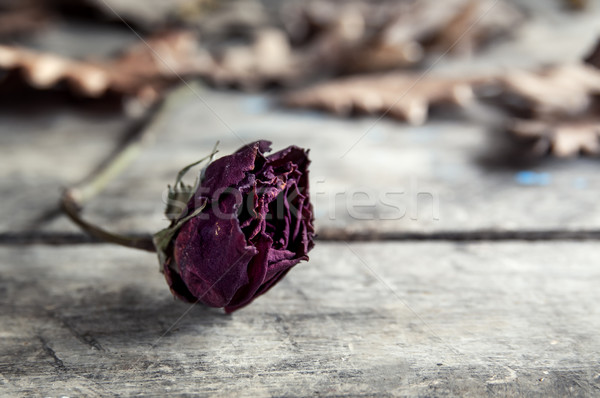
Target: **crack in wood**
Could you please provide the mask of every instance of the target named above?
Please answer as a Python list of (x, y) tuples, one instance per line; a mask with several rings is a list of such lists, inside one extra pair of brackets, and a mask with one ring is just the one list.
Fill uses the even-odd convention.
[(397, 231), (387, 232), (365, 231), (347, 231), (340, 229), (327, 229), (319, 231), (317, 240), (334, 242), (338, 241), (355, 242), (400, 241), (455, 241), (459, 242), (480, 241), (565, 241), (600, 240), (600, 230), (501, 230), (485, 229), (465, 231), (410, 232), (403, 232)]
[(74, 336), (77, 340), (95, 350), (102, 351), (106, 351), (98, 341), (92, 336), (88, 333), (82, 333), (73, 325), (65, 318), (59, 314), (55, 312), (50, 311), (49, 315), (58, 322)]
[(281, 315), (275, 314), (275, 321), (276, 328), (282, 336), (287, 339), (294, 348), (301, 351), (301, 348), (295, 339), (292, 335), (290, 328), (287, 324), (286, 320), (283, 319)]
[[(348, 231), (341, 229), (320, 230), (316, 240), (326, 242), (369, 242), (392, 241), (448, 241), (453, 242), (502, 241), (571, 241), (600, 240), (600, 230), (522, 230), (512, 231), (490, 230), (452, 231), (424, 232), (385, 232), (363, 231)], [(0, 246), (13, 246), (46, 245), (62, 246), (84, 244), (100, 244), (105, 243), (94, 238), (80, 233), (47, 232), (23, 232), (19, 233), (5, 232), (0, 234)], [(139, 239), (148, 238), (149, 234), (132, 232), (126, 235)]]
[(41, 342), (42, 348), (47, 355), (53, 359), (55, 368), (60, 371), (64, 372), (68, 370), (67, 369), (63, 361), (59, 358), (54, 350), (49, 346), (47, 341), (42, 337), (41, 336), (37, 336), (40, 342)]

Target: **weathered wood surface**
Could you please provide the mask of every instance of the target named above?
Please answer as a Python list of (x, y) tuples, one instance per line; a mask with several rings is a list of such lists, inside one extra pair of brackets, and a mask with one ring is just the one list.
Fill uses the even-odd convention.
[[(64, 217), (52, 217), (61, 188), (82, 180), (115, 148), (128, 122), (121, 117), (91, 112), (29, 106), (16, 113), (10, 106), (0, 110), (0, 342), (0, 396), (310, 396), (600, 396), (600, 314), (598, 308), (600, 275), (598, 242), (520, 242), (486, 243), (460, 242), (319, 243), (307, 264), (298, 265), (275, 289), (234, 315), (174, 301), (152, 255), (103, 245), (11, 246), (6, 234), (27, 235), (41, 231), (50, 237), (77, 231)], [(120, 231), (147, 232), (164, 227), (162, 193), (180, 167), (205, 155), (219, 139), (223, 154), (259, 137), (272, 140), (276, 150), (291, 144), (311, 147), (313, 192), (318, 227), (365, 233), (369, 231), (435, 233), (453, 232), (477, 239), (478, 231), (548, 231), (599, 230), (597, 159), (546, 161), (536, 165), (515, 165), (514, 159), (500, 154), (497, 132), (484, 128), (488, 115), (474, 112), (459, 120), (437, 117), (421, 128), (367, 118), (344, 120), (311, 112), (286, 111), (273, 106), (271, 96), (225, 93), (196, 87), (197, 96), (189, 90), (181, 91), (163, 118), (154, 124), (155, 142), (109, 189), (85, 208), (90, 219)], [(533, 66), (544, 62), (578, 59), (600, 32), (597, 22), (599, 2), (592, 2), (592, 9), (567, 21), (546, 1), (518, 0), (529, 8), (536, 4), (534, 22), (514, 40), (488, 50), (483, 57), (467, 61), (445, 60), (435, 67), (439, 73), (490, 72), (512, 66)], [(355, 210), (373, 219), (352, 219), (343, 196), (330, 203), (333, 194), (365, 188), (374, 195), (403, 188), (409, 195), (413, 181), (421, 192), (431, 192), (439, 198), (439, 220), (433, 220), (427, 197), (419, 204), (420, 216), (413, 220), (410, 205), (405, 218), (385, 220), (389, 207)], [(30, 45), (84, 58), (87, 50), (105, 55), (132, 39), (121, 32), (94, 43), (82, 25), (33, 37)], [(544, 174), (539, 185), (523, 185), (517, 174), (527, 169)], [(342, 156), (366, 131), (371, 130), (346, 156)]]
[[(351, 230), (400, 231), (448, 231), (490, 229), (503, 230), (536, 229), (600, 229), (600, 215), (597, 211), (597, 190), (600, 185), (597, 159), (546, 161), (532, 168), (535, 172), (547, 174), (547, 181), (541, 185), (524, 185), (517, 180), (519, 171), (530, 170), (530, 166), (511, 167), (512, 158), (506, 157), (503, 165), (493, 165), (485, 158), (498, 148), (493, 138), (498, 132), (472, 122), (435, 120), (422, 127), (409, 127), (385, 120), (375, 123), (375, 119), (344, 120), (307, 113), (297, 113), (269, 108), (263, 97), (200, 90), (196, 91), (211, 109), (184, 89), (181, 95), (187, 98), (156, 127), (159, 133), (155, 144), (96, 200), (87, 207), (87, 213), (94, 221), (109, 223), (117, 228), (139, 232), (157, 230), (165, 226), (163, 193), (181, 167), (205, 156), (219, 139), (222, 153), (229, 153), (245, 143), (261, 138), (273, 141), (275, 150), (293, 144), (311, 148), (311, 181), (319, 228), (332, 227)], [(47, 226), (50, 231), (70, 231), (72, 227), (65, 218)], [(372, 127), (371, 131), (343, 158), (344, 153)], [(382, 194), (388, 194), (387, 204), (380, 201)], [(373, 205), (361, 192), (369, 193)]]
[(24, 112), (9, 113), (5, 111), (0, 114), (0, 155), (1, 169), (0, 192), (2, 199), (0, 210), (0, 232), (38, 229), (41, 224), (37, 223), (44, 214), (56, 209), (61, 190), (66, 186), (77, 183), (93, 171), (104, 158), (116, 148), (122, 130), (127, 123), (119, 117), (109, 117), (101, 115), (95, 117), (55, 108), (40, 110), (32, 118), (32, 113)]
[[(575, 230), (600, 228), (600, 214), (597, 210), (596, 190), (600, 184), (596, 160), (545, 161), (539, 164), (520, 165), (501, 148), (502, 133), (489, 127), (489, 116), (477, 109), (470, 111), (471, 116), (456, 120), (436, 118), (422, 127), (412, 127), (390, 121), (365, 118), (345, 120), (310, 112), (292, 112), (276, 108), (274, 97), (217, 92), (197, 87), (191, 91), (185, 85), (174, 102), (178, 105), (156, 125), (157, 137), (155, 144), (86, 211), (92, 219), (134, 232), (154, 231), (164, 226), (162, 194), (180, 167), (205, 155), (218, 139), (223, 153), (228, 153), (243, 144), (261, 138), (273, 140), (275, 150), (293, 144), (311, 148), (313, 189), (319, 228), (337, 228), (347, 231), (414, 232), (425, 233), (488, 230)], [(2, 192), (10, 192), (21, 185), (0, 224), (0, 232), (19, 232), (53, 209), (61, 187), (75, 182), (90, 172), (101, 158), (112, 150), (123, 123), (70, 116), (45, 116), (23, 121), (7, 110), (0, 123), (3, 172)], [(520, 2), (532, 10), (532, 21), (515, 33), (515, 37), (470, 60), (445, 59), (434, 66), (434, 73), (492, 73), (511, 67), (524, 67), (581, 58), (600, 34), (596, 21), (600, 13), (600, 3), (593, 2), (588, 12), (567, 16), (545, 2)], [(77, 40), (84, 28), (69, 26), (55, 32), (44, 32), (29, 41), (37, 46), (84, 58), (85, 50), (106, 53), (131, 40), (131, 36), (122, 32), (104, 35), (106, 41)], [(38, 230), (57, 232), (76, 231), (64, 217), (37, 226)], [(541, 185), (522, 185), (517, 173), (528, 170), (544, 174)], [(376, 202), (374, 206), (358, 207), (365, 198), (357, 193), (364, 190)], [(379, 200), (382, 194), (388, 194), (387, 205)], [(44, 195), (35, 194), (41, 188)]]
[[(51, 93), (39, 97), (11, 98), (4, 93), (0, 98), (0, 193), (4, 203), (0, 208), (0, 232), (19, 232), (40, 228), (40, 220), (56, 210), (61, 189), (78, 182), (88, 175), (115, 149), (128, 124), (127, 120), (105, 104), (93, 105), (92, 101), (86, 106), (73, 107), (80, 101), (76, 98), (52, 97)], [(131, 44), (136, 35), (125, 30), (80, 23), (61, 23), (52, 25), (36, 34), (22, 38), (17, 42), (31, 48), (75, 58), (96, 60), (109, 55)]]
[(389, 396), (591, 396), (600, 393), (600, 313), (599, 309), (600, 257), (596, 243), (515, 243), (483, 244), (419, 243), (322, 244), (313, 251), (311, 263), (299, 265), (281, 284), (247, 308), (229, 316), (217, 311), (173, 301), (152, 255), (108, 246), (5, 248), (0, 249), (1, 294), (0, 389), (1, 395), (70, 396), (163, 395), (238, 396), (378, 395)]
[[(597, 159), (546, 161), (532, 168), (535, 172), (547, 174), (549, 180), (542, 185), (528, 186), (518, 182), (518, 173), (531, 167), (512, 168), (509, 158), (504, 159), (505, 166), (487, 164), (485, 157), (496, 148), (493, 135), (498, 133), (468, 122), (433, 121), (422, 127), (409, 127), (382, 120), (342, 159), (343, 153), (373, 125), (374, 119), (345, 120), (264, 108), (267, 104), (263, 97), (203, 91), (198, 92), (236, 134), (231, 133), (225, 125), (191, 93), (181, 92), (186, 101), (157, 125), (158, 136), (143, 156), (85, 210), (91, 219), (127, 231), (145, 232), (157, 230), (165, 226), (163, 193), (180, 168), (207, 154), (218, 139), (222, 153), (229, 153), (246, 142), (260, 138), (273, 140), (275, 150), (293, 144), (311, 148), (313, 193), (319, 228), (332, 227), (353, 230), (402, 231), (426, 232), (489, 229), (507, 230), (530, 229), (600, 229), (600, 214), (597, 210), (597, 190), (600, 185)], [(43, 213), (55, 207), (60, 189), (83, 178), (115, 147), (115, 140), (125, 123), (121, 121), (81, 120), (66, 115), (36, 119), (37, 130), (22, 131), (21, 126), (32, 127), (14, 117), (4, 117), (1, 150), (5, 167), (2, 188), (11, 204), (2, 208), (6, 213), (0, 226), (4, 232), (18, 230), (33, 222)], [(41, 227), (48, 231), (77, 231), (65, 217)], [(376, 206), (360, 208), (362, 191), (370, 194)], [(379, 203), (381, 195), (389, 192), (388, 204)], [(19, 195), (7, 195), (16, 189)], [(431, 196), (439, 203), (436, 207)]]

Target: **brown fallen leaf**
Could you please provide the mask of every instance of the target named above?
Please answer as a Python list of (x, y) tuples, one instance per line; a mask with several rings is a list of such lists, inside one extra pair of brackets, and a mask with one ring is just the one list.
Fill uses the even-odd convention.
[(6, 72), (5, 79), (12, 78), (16, 74), (34, 88), (42, 90), (51, 88), (62, 82), (66, 82), (73, 91), (86, 97), (97, 97), (103, 94), (108, 88), (110, 84), (109, 72), (104, 68), (100, 66), (68, 59), (51, 54), (41, 53), (18, 47), (0, 45), (0, 71)]
[(301, 58), (294, 54), (286, 36), (282, 31), (276, 29), (264, 28), (255, 33), (253, 41), (248, 45), (231, 46), (223, 49), (221, 55), (213, 57), (212, 64), (203, 71), (202, 75), (217, 86), (236, 86), (243, 89), (250, 90), (258, 89), (270, 84), (289, 85), (301, 79), (303, 69)]
[(512, 122), (508, 130), (516, 137), (531, 143), (532, 152), (537, 155), (544, 155), (550, 153), (559, 157), (572, 157), (580, 154), (593, 155), (600, 155), (600, 118), (582, 118), (584, 119), (568, 120), (540, 121), (541, 120), (523, 120), (517, 119)]
[(355, 73), (377, 71), (404, 67), (420, 63), (428, 53), (452, 51), (458, 53), (472, 52), (497, 37), (508, 34), (524, 19), (523, 14), (515, 7), (504, 1), (486, 0), (447, 0), (441, 8), (438, 0), (421, 0), (416, 2), (407, 0), (393, 1), (346, 1), (328, 2), (323, 0), (292, 3), (283, 9), (282, 20), (292, 42), (296, 47), (305, 49), (309, 55), (315, 58), (314, 64), (330, 68), (333, 73)]
[(584, 112), (590, 107), (594, 96), (600, 94), (600, 70), (590, 65), (576, 64), (555, 66), (538, 72), (517, 71), (509, 73), (498, 79), (503, 91), (501, 95), (506, 103), (516, 102), (518, 108), (529, 109), (534, 117), (538, 117), (563, 115), (567, 116), (580, 114)]
[(600, 155), (600, 69), (594, 64), (599, 60), (600, 44), (587, 58), (584, 62), (548, 67), (536, 72), (525, 71), (511, 72), (496, 79), (495, 83), (502, 87), (501, 99), (510, 105), (508, 109), (514, 118), (507, 124), (507, 130), (522, 143), (529, 144), (532, 153), (539, 156), (549, 154), (559, 157), (572, 157), (580, 154)]
[(490, 0), (468, 0), (456, 6), (456, 12), (448, 21), (442, 24), (432, 35), (428, 43), (429, 51), (444, 53), (448, 52), (466, 55), (471, 55), (491, 41), (503, 36), (507, 36), (526, 19), (521, 11), (507, 3)]
[(130, 48), (115, 59), (96, 62), (79, 61), (13, 46), (0, 46), (0, 72), (7, 72), (7, 78), (20, 77), (29, 85), (37, 89), (57, 88), (63, 82), (73, 92), (84, 97), (97, 98), (109, 92), (140, 99), (145, 103), (151, 103), (160, 97), (164, 90), (186, 77), (202, 77), (218, 86), (235, 86), (247, 90), (258, 89), (270, 84), (288, 85), (299, 80), (304, 70), (302, 58), (293, 53), (286, 36), (279, 30), (265, 28), (256, 32), (254, 40), (248, 45), (228, 46), (222, 49), (220, 54), (211, 54), (200, 45), (195, 33), (187, 31), (172, 31), (156, 35)]
[(316, 1), (288, 3), (282, 10), (282, 20), (287, 33), (296, 49), (304, 54), (314, 70), (323, 74), (356, 73), (389, 69), (412, 65), (422, 60), (423, 52), (420, 44), (413, 40), (389, 40), (384, 33), (387, 25), (392, 21), (392, 15), (402, 13), (410, 3), (406, 0), (393, 2), (387, 1), (364, 2), (340, 1), (336, 2)]
[(412, 124), (421, 124), (426, 121), (429, 109), (432, 105), (449, 104), (464, 106), (473, 99), (473, 92), (469, 81), (449, 78), (430, 76), (421, 76), (405, 73), (391, 73), (380, 75), (360, 76), (330, 81), (316, 86), (288, 94), (283, 99), (283, 103), (292, 107), (316, 108), (327, 110), (339, 115), (347, 115), (353, 112), (368, 114), (385, 114), (400, 120), (406, 121)]
[(180, 77), (199, 73), (205, 69), (208, 61), (205, 55), (196, 49), (196, 38), (191, 32), (165, 32), (133, 47), (114, 60), (99, 62), (88, 62), (69, 59), (52, 54), (47, 54), (33, 51), (20, 47), (0, 45), (0, 71), (5, 72), (5, 78), (21, 78), (34, 88), (41, 90), (55, 88), (65, 82), (74, 93), (85, 97), (98, 98), (110, 92), (125, 96), (136, 97), (146, 103), (150, 103), (157, 99), (168, 86), (178, 81)]
[(182, 78), (200, 75), (212, 66), (212, 62), (208, 53), (198, 45), (198, 41), (195, 34), (189, 31), (168, 31), (152, 37), (126, 51), (120, 57), (104, 66), (110, 75), (110, 89), (115, 92), (144, 98), (151, 102), (159, 97), (165, 89), (174, 84), (180, 82)]

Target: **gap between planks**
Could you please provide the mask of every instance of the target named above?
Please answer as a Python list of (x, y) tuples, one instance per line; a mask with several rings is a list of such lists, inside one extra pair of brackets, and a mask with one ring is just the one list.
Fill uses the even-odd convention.
[[(526, 230), (512, 231), (490, 230), (455, 231), (423, 232), (389, 232), (361, 231), (356, 232), (332, 228), (320, 230), (315, 240), (326, 242), (368, 242), (395, 241), (399, 242), (408, 241), (448, 241), (453, 242), (502, 241), (591, 241), (600, 240), (600, 230)], [(87, 235), (79, 233), (60, 233), (30, 232), (14, 233), (6, 232), (0, 234), (0, 246), (6, 246), (49, 245), (60, 246), (86, 244), (104, 244), (105, 242), (95, 239)], [(125, 235), (138, 238), (148, 237), (148, 234), (138, 233), (129, 233)]]

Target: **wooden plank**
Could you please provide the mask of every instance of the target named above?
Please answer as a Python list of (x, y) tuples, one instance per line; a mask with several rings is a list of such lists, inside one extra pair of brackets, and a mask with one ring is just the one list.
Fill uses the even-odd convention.
[[(162, 198), (167, 185), (171, 183), (179, 168), (206, 155), (218, 139), (222, 154), (230, 153), (246, 142), (261, 139), (273, 140), (275, 150), (293, 144), (311, 148), (311, 180), (318, 227), (358, 231), (397, 232), (402, 231), (420, 232), (495, 230), (558, 230), (599, 229), (600, 223), (596, 193), (600, 183), (596, 160), (548, 160), (534, 166), (517, 166), (513, 157), (502, 157), (498, 142), (498, 132), (476, 121), (433, 120), (424, 126), (412, 127), (386, 120), (377, 121), (372, 118), (344, 120), (307, 112), (294, 112), (271, 108), (267, 97), (226, 93), (195, 89), (199, 97), (184, 89), (180, 94), (179, 105), (156, 129), (161, 132), (156, 143), (103, 195), (88, 206), (87, 213), (94, 221), (110, 224), (119, 229), (140, 232), (158, 230), (165, 225)], [(66, 219), (48, 225), (47, 231), (74, 231)], [(370, 199), (373, 206), (359, 207)], [(494, 157), (502, 160), (502, 164), (494, 163)]]
[(172, 300), (152, 255), (108, 246), (0, 248), (0, 395), (52, 396), (181, 395), (255, 396), (360, 395), (418, 396), (444, 395), (465, 396), (591, 396), (600, 390), (599, 286), (600, 273), (597, 243), (512, 243), (492, 244), (415, 243), (321, 244), (311, 253), (312, 261), (295, 268), (281, 284), (247, 308), (227, 317), (218, 310), (194, 307)]
[(40, 217), (56, 209), (61, 189), (67, 186), (78, 182), (92, 172), (103, 159), (116, 148), (127, 122), (122, 116), (98, 115), (52, 107), (48, 109), (28, 109), (18, 112), (6, 108), (0, 115), (0, 158), (2, 162), (0, 188), (3, 204), (0, 210), (0, 232), (18, 232), (30, 229), (37, 230)]
[[(220, 140), (222, 153), (232, 152), (243, 143), (262, 138), (273, 140), (276, 150), (292, 144), (311, 148), (313, 199), (315, 203), (318, 228), (322, 231), (329, 228), (352, 232), (408, 232), (427, 233), (488, 230), (575, 230), (600, 228), (600, 212), (596, 211), (596, 190), (600, 182), (595, 161), (548, 161), (538, 165), (518, 166), (512, 157), (499, 155), (498, 132), (490, 130), (488, 114), (481, 114), (474, 120), (435, 118), (425, 126), (412, 127), (385, 120), (366, 118), (343, 120), (311, 112), (290, 112), (273, 107), (273, 97), (216, 92), (198, 88), (180, 93), (179, 103), (167, 122), (157, 126), (163, 133), (154, 147), (87, 209), (90, 218), (124, 231), (141, 232), (158, 230), (166, 224), (162, 214), (164, 189), (180, 167), (203, 156)], [(64, 110), (60, 116), (32, 114), (24, 121), (10, 115), (2, 116), (2, 158), (7, 167), (3, 168), (0, 189), (6, 199), (0, 232), (18, 232), (53, 207), (61, 187), (76, 181), (90, 171), (106, 154), (117, 134), (113, 120), (83, 119)], [(529, 2), (518, 0), (520, 5), (530, 8), (532, 21), (516, 32), (515, 37), (485, 51), (474, 59), (445, 59), (435, 65), (434, 71), (440, 73), (495, 73), (500, 68), (537, 65), (544, 62), (577, 59), (586, 51), (600, 32), (596, 22), (600, 7), (594, 2), (586, 13), (574, 14), (559, 13), (544, 1)], [(84, 28), (71, 26), (38, 35), (29, 43), (41, 49), (69, 51), (69, 55), (82, 56), (93, 49), (103, 53), (132, 37), (124, 32), (102, 33), (106, 40), (84, 40), (86, 46), (76, 39)], [(52, 232), (77, 232), (76, 228), (63, 218), (35, 228)], [(358, 192), (365, 191), (376, 202), (374, 206), (358, 207), (365, 198)], [(518, 173), (530, 170), (542, 176), (533, 182)], [(142, 2), (132, 1), (124, 4), (134, 11)], [(553, 46), (539, 45), (541, 37)], [(14, 187), (24, 184), (17, 194)], [(41, 188), (45, 195), (35, 194)], [(386, 203), (379, 199), (387, 195)]]
[[(0, 231), (19, 232), (26, 229), (35, 229), (37, 220), (55, 210), (61, 188), (75, 183), (85, 177), (114, 149), (127, 124), (126, 118), (116, 112), (111, 112), (109, 108), (118, 108), (118, 104), (99, 103), (96, 107), (92, 101), (75, 106), (78, 102), (76, 97), (69, 99), (46, 92), (37, 97), (14, 100), (3, 95), (0, 113), (0, 157), (2, 164), (0, 171), (0, 190), (3, 200), (0, 221)], [(38, 50), (79, 59), (92, 59), (96, 61), (103, 57), (109, 57), (133, 42), (134, 34), (126, 30), (94, 24), (81, 24), (63, 21), (52, 24), (17, 40), (13, 43)]]

